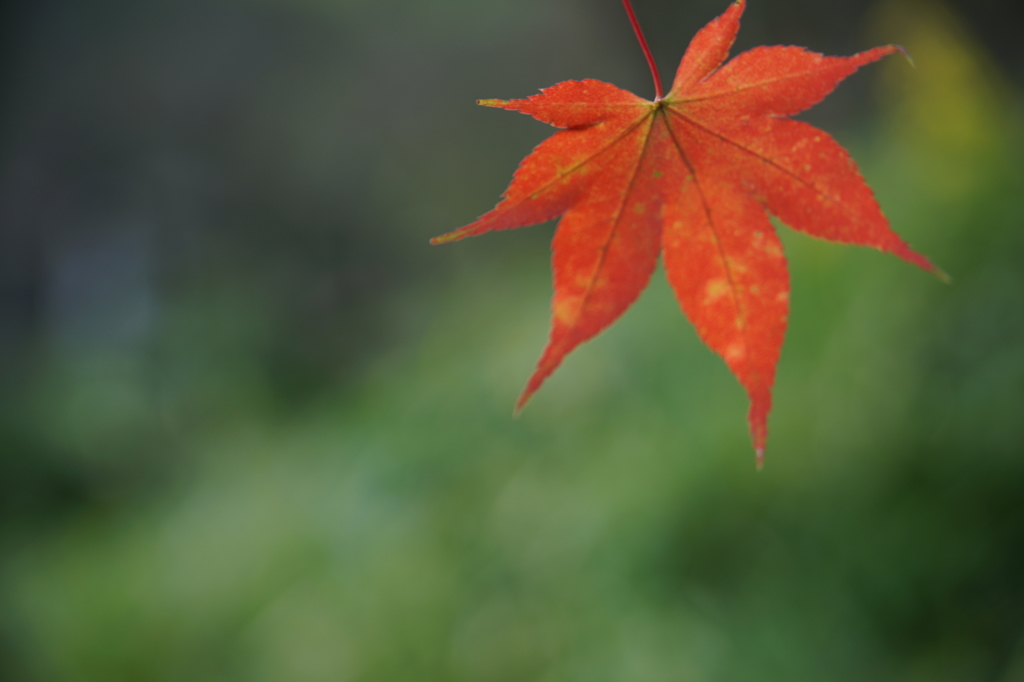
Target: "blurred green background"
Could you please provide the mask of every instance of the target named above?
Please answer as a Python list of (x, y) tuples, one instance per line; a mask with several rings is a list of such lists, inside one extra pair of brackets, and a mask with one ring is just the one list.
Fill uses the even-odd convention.
[[(887, 41), (908, 46), (918, 68), (896, 58), (865, 68), (805, 118), (828, 129), (852, 150), (898, 233), (953, 275), (948, 286), (887, 255), (818, 242), (782, 228), (793, 278), (791, 326), (779, 368), (766, 469), (755, 473), (741, 388), (685, 322), (659, 272), (641, 300), (612, 329), (574, 353), (517, 420), (510, 410), (547, 336), (550, 224), (432, 248), (427, 238), (465, 224), (493, 205), (519, 159), (551, 131), (531, 118), (475, 107), (477, 97), (519, 98), (566, 78), (598, 77), (651, 97), (650, 78), (618, 0), (151, 0), (147, 2), (44, 0), (4, 4), (0, 29), (0, 678), (15, 681), (657, 681), (1024, 680), (1024, 54), (1021, 9), (1015, 2), (753, 0), (737, 45), (789, 43), (844, 55)], [(666, 80), (694, 31), (725, 9), (725, 0), (635, 0)]]

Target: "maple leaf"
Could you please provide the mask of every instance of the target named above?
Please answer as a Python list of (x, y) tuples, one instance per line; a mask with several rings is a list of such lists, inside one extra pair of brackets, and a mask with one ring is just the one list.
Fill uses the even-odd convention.
[(660, 253), (675, 295), (703, 341), (721, 356), (747, 392), (750, 402), (748, 420), (759, 468), (762, 464), (775, 370), (786, 329), (790, 287), (784, 251), (767, 213), (797, 230), (831, 241), (875, 247), (941, 276), (940, 271), (893, 232), (851, 157), (831, 136), (809, 124), (787, 118), (816, 104), (860, 67), (901, 49), (884, 45), (849, 57), (831, 57), (793, 46), (757, 47), (726, 61), (746, 3), (739, 0), (695, 35), (682, 59), (669, 92), (663, 97), (657, 72), (628, 0), (623, 0), (654, 75), (657, 96), (652, 102), (600, 80), (564, 81), (524, 100), (479, 100), (482, 105), (518, 111), (562, 129), (540, 144), (523, 160), (498, 205), (471, 224), (431, 240), (436, 244), (562, 217), (553, 239), (554, 294), (550, 340), (515, 407), (518, 412), (569, 352), (607, 327), (631, 305), (648, 283)]

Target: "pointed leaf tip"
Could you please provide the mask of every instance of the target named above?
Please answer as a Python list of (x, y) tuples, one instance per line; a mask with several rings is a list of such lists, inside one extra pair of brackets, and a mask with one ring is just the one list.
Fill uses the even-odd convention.
[(906, 48), (900, 45), (894, 45), (896, 44), (890, 46), (903, 55), (912, 67), (916, 69), (916, 64), (912, 56)]
[(518, 418), (526, 406), (532, 396), (534, 391), (528, 386), (519, 397), (513, 409), (513, 418)]
[(760, 472), (763, 470), (764, 464), (764, 447), (759, 447), (755, 449), (756, 463), (756, 470)]
[(429, 243), (432, 245), (438, 245), (446, 243), (457, 240), (459, 238), (456, 232), (452, 232), (429, 239)]

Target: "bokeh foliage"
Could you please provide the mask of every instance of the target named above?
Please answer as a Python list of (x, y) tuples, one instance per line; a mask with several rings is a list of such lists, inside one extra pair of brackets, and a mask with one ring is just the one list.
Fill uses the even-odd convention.
[[(431, 250), (425, 241), (489, 208), (519, 156), (547, 132), (536, 123), (472, 108), (477, 96), (519, 96), (563, 78), (597, 76), (646, 93), (646, 76), (625, 22), (611, 10), (577, 2), (307, 2), (286, 6), (265, 2), (110, 7), (109, 15), (58, 2), (27, 16), (20, 48), (24, 69), (9, 68), (2, 161), (4, 240), (0, 450), (0, 676), (14, 680), (332, 680), (997, 680), (1024, 680), (1024, 163), (1020, 94), (950, 9), (934, 3), (885, 0), (861, 16), (867, 41), (906, 44), (918, 68), (896, 59), (851, 80), (857, 115), (826, 109), (819, 119), (851, 148), (898, 232), (953, 275), (950, 287), (878, 253), (825, 244), (782, 230), (794, 277), (791, 325), (779, 372), (766, 469), (758, 475), (747, 440), (743, 391), (685, 323), (661, 275), (619, 324), (574, 354), (517, 421), (510, 408), (544, 341), (549, 291), (547, 228), (531, 228)], [(785, 42), (753, 14), (750, 32)], [(697, 27), (721, 8), (687, 18)]]

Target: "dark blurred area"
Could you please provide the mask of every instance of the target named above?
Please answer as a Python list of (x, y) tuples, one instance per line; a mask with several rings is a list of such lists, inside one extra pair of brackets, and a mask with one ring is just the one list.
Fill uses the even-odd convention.
[[(21, 680), (842, 680), (1024, 680), (1024, 170), (1022, 113), (1024, 11), (1017, 1), (755, 1), (750, 4), (737, 45), (798, 44), (831, 54), (849, 54), (889, 40), (909, 47), (918, 69), (892, 60), (852, 78), (805, 118), (835, 134), (857, 157), (897, 231), (954, 275), (948, 288), (880, 254), (828, 246), (786, 233), (795, 290), (791, 328), (779, 375), (768, 470), (754, 477), (736, 383), (693, 337), (660, 283), (611, 331), (578, 353), (520, 420), (507, 416), (546, 333), (549, 226), (434, 248), (426, 242), (492, 207), (519, 159), (549, 132), (540, 123), (475, 107), (478, 97), (523, 97), (563, 79), (593, 77), (651, 96), (650, 78), (619, 1), (230, 0), (132, 3), (6, 2), (0, 14), (0, 679)], [(693, 33), (725, 8), (725, 1), (635, 1), (666, 81)]]

